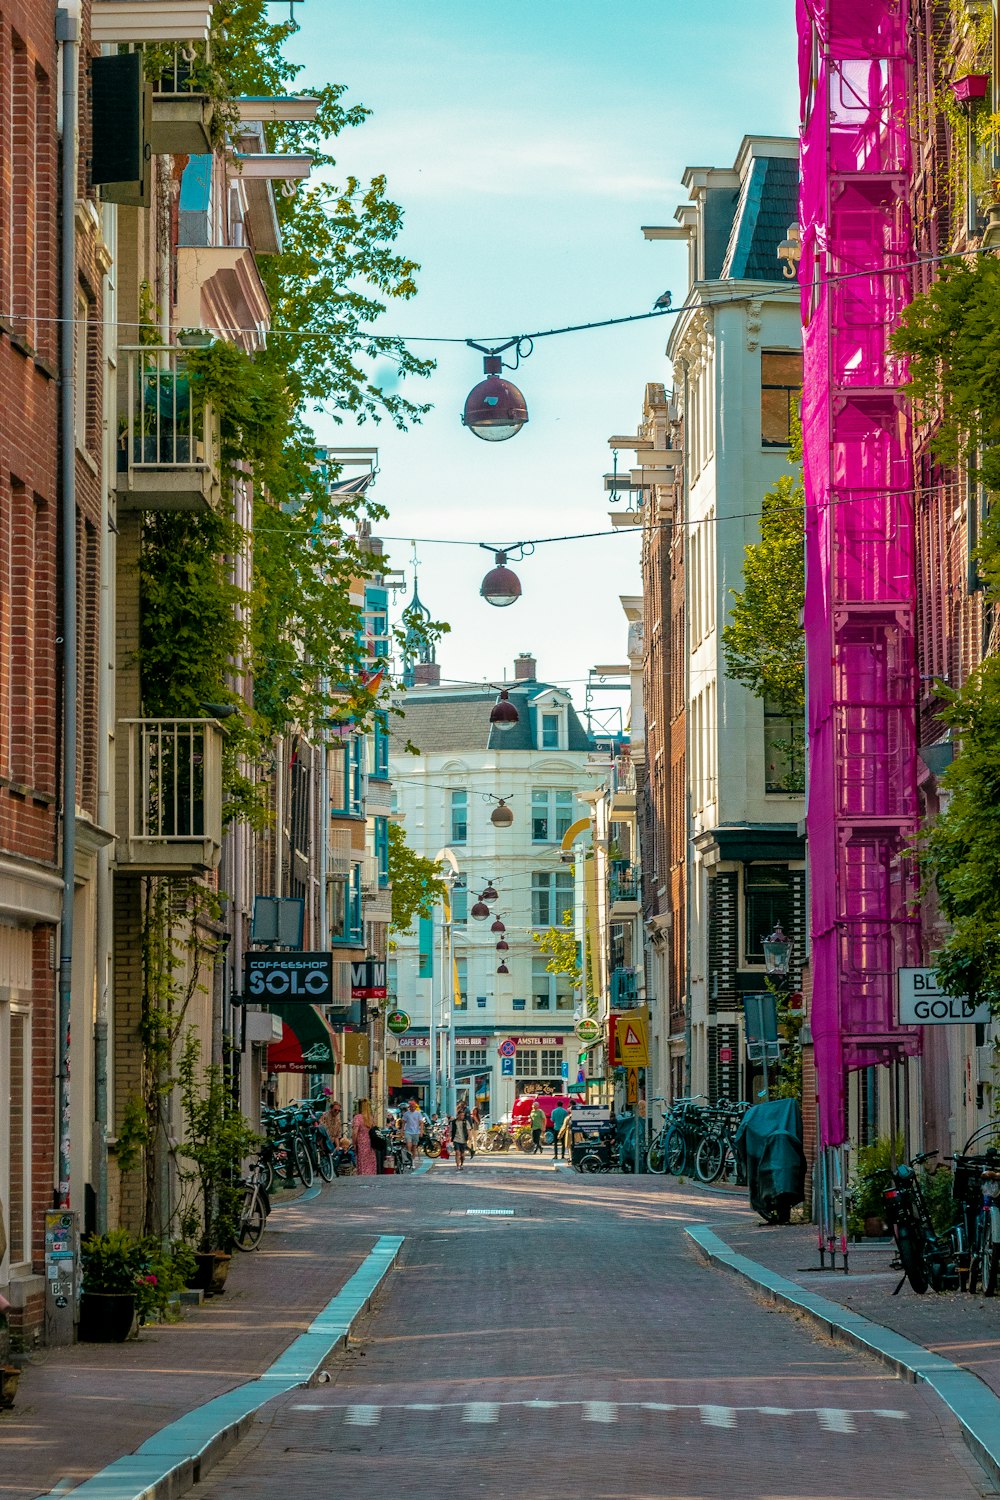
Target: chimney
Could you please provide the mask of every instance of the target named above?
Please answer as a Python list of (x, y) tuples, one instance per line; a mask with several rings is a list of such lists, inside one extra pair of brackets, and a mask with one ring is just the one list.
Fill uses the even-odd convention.
[(416, 663), (413, 668), (414, 676), (414, 686), (439, 687), (441, 680), (441, 668), (438, 662)]
[(537, 677), (537, 660), (527, 653), (521, 653), (515, 660), (514, 665), (515, 681), (534, 681)]

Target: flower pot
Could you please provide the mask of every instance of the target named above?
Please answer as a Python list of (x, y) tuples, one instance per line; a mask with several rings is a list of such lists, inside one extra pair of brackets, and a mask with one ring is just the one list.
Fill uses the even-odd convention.
[(187, 1285), (192, 1288), (203, 1291), (206, 1297), (222, 1294), (232, 1257), (229, 1253), (218, 1251), (196, 1252), (194, 1257), (197, 1264), (197, 1270), (194, 1276), (188, 1280)]
[(0, 1365), (0, 1409), (10, 1409), (13, 1405), (21, 1373), (20, 1367), (7, 1365)]
[(135, 1321), (135, 1296), (129, 1293), (103, 1293), (87, 1291), (81, 1296), (78, 1336), (81, 1341), (92, 1342), (123, 1342), (131, 1335)]
[(964, 103), (985, 98), (989, 82), (989, 75), (969, 73), (951, 81), (950, 88), (957, 102)]

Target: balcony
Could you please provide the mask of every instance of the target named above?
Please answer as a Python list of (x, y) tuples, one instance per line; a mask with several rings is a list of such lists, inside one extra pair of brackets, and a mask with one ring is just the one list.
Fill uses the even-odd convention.
[[(169, 51), (159, 76), (153, 81), (152, 117), (149, 141), (153, 154), (188, 155), (203, 155), (211, 152), (213, 108), (211, 100), (199, 87), (199, 73), (203, 76), (207, 65), (205, 50), (193, 56), (189, 44), (175, 43)], [(168, 49), (156, 48), (158, 53)]]
[(366, 921), (376, 923), (387, 923), (391, 920), (392, 912), (392, 900), (391, 889), (386, 886), (371, 893), (366, 892), (364, 900), (364, 916)]
[(141, 719), (120, 721), (117, 751), (118, 831), (116, 855), (118, 867), (134, 874), (180, 875), (210, 872), (218, 867), (222, 840), (222, 731), (217, 721), (205, 719)]
[(610, 787), (610, 815), (613, 819), (624, 813), (634, 813), (636, 806), (636, 786), (635, 767), (629, 755), (619, 755), (613, 760)]
[(612, 969), (610, 979), (610, 1007), (612, 1011), (622, 1011), (635, 1008), (639, 1005), (638, 984), (638, 975), (633, 968), (619, 968)]
[(350, 829), (331, 829), (329, 836), (329, 875), (333, 878), (341, 879), (350, 877), (352, 864), (355, 858), (352, 847), (352, 838)]
[(641, 883), (639, 867), (623, 860), (611, 860), (608, 885), (611, 917), (631, 916), (638, 914), (641, 892)]
[(217, 509), (221, 498), (218, 423), (210, 404), (193, 394), (184, 349), (168, 346), (131, 346), (121, 349), (120, 423), (117, 483), (120, 509), (205, 511)]
[(370, 854), (364, 854), (361, 863), (361, 885), (362, 893), (367, 897), (376, 895), (379, 890), (379, 873), (377, 856)]

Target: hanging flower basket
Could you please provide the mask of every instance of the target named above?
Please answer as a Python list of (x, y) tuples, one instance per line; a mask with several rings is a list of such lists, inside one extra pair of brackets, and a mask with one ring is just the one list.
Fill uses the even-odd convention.
[(960, 103), (966, 103), (982, 99), (986, 96), (990, 75), (969, 73), (951, 81), (949, 85), (956, 100)]

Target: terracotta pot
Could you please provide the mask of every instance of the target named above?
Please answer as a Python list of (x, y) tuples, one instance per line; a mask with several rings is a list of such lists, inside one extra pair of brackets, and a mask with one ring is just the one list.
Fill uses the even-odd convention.
[(100, 1293), (87, 1291), (81, 1295), (78, 1339), (88, 1342), (123, 1342), (130, 1336), (135, 1322), (135, 1297), (131, 1294)]

